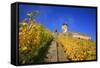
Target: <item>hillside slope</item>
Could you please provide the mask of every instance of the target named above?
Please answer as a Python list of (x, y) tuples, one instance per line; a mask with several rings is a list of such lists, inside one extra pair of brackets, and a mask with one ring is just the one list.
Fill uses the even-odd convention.
[(23, 26), (19, 27), (19, 63), (22, 64), (37, 63), (43, 62), (43, 58), (42, 57), (46, 56), (44, 55), (46, 51), (49, 46), (48, 46), (51, 42), (53, 38), (53, 37), (52, 33), (40, 24), (36, 23), (38, 22), (32, 22), (34, 21), (31, 22), (30, 20), (30, 23), (25, 23), (27, 22), (23, 23)]
[(96, 58), (96, 43), (94, 41), (90, 40), (86, 40), (82, 39), (74, 38), (73, 37), (61, 34), (61, 35), (58, 36), (57, 41), (57, 42), (63, 46), (66, 56), (66, 58), (67, 56), (69, 60), (74, 61), (87, 60), (95, 60)]
[[(62, 47), (62, 49), (64, 49), (66, 59), (68, 59), (68, 61), (74, 61), (89, 60), (95, 60), (96, 58), (96, 43), (94, 41), (90, 40), (81, 39), (72, 37), (73, 36), (69, 33), (65, 35), (66, 34), (61, 33), (61, 34), (53, 32), (51, 32), (40, 24), (35, 21), (30, 21), (29, 23), (25, 22), (24, 21), (23, 26), (20, 26), (19, 29), (19, 63), (22, 64), (37, 63), (43, 63), (47, 53), (49, 52), (47, 51), (51, 49), (48, 48), (50, 48), (50, 44), (51, 44), (52, 40), (56, 40), (55, 43), (58, 43), (54, 45), (56, 46), (57, 46), (57, 44)], [(54, 48), (56, 49), (58, 48)], [(53, 45), (55, 44), (52, 44)]]

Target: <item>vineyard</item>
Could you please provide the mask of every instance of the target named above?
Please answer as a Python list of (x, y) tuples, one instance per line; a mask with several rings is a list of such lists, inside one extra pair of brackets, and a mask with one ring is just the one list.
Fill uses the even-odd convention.
[(48, 49), (49, 45), (53, 39), (53, 36), (51, 32), (40, 24), (35, 21), (30, 21), (29, 23), (25, 22), (24, 21), (23, 26), (19, 27), (19, 63), (21, 64), (38, 63), (43, 62), (43, 56), (44, 58), (47, 51), (46, 50)]
[[(23, 26), (20, 26), (19, 29), (19, 63), (22, 64), (37, 63), (42, 63), (44, 62), (44, 58), (46, 58), (46, 54), (48, 53), (48, 48), (49, 48), (51, 43), (54, 38), (55, 40), (55, 34), (54, 36), (53, 32), (51, 32), (40, 24), (35, 21), (30, 21), (29, 23), (25, 22), (24, 21)], [(70, 60), (68, 61), (75, 61), (90, 60), (95, 60), (96, 58), (96, 43), (94, 41), (90, 40), (79, 39), (77, 38), (71, 37), (73, 36), (69, 33), (65, 35), (61, 33), (62, 34), (57, 35), (56, 40), (57, 43), (63, 47), (66, 57)]]
[[(89, 39), (88, 40), (84, 39), (82, 39), (76, 38), (71, 36), (73, 35), (69, 32), (64, 33), (66, 34), (56, 32), (52, 32), (50, 31), (41, 24), (37, 23), (34, 18), (31, 17), (35, 17), (33, 16), (37, 14), (34, 11), (33, 13), (29, 13), (26, 15), (30, 16), (29, 21), (30, 22), (25, 22), (25, 20), (21, 22), (19, 22), (19, 64), (26, 64), (41, 63), (45, 62), (44, 60), (48, 57), (45, 55), (49, 54), (48, 51), (50, 51), (50, 54), (54, 54), (53, 49), (55, 52), (55, 56), (57, 51), (57, 55), (58, 53), (58, 49), (56, 48), (59, 48), (61, 52), (60, 53), (60, 54), (62, 58), (64, 53), (64, 59), (67, 59), (69, 61), (74, 61), (91, 60), (95, 60), (96, 58), (96, 43), (93, 41)], [(52, 45), (51, 44), (50, 46), (51, 42), (55, 42)], [(50, 48), (51, 45), (51, 50), (48, 48)], [(56, 46), (60, 45), (59, 46), (59, 47)], [(56, 57), (57, 58), (59, 55)], [(62, 51), (61, 49), (62, 47)]]
[(91, 40), (86, 40), (70, 37), (72, 36), (67, 36), (66, 34), (66, 36), (62, 34), (58, 36), (57, 42), (62, 45), (63, 49), (64, 49), (66, 56), (70, 61), (76, 61), (89, 60), (95, 60), (96, 58), (96, 46), (95, 42), (94, 42)]

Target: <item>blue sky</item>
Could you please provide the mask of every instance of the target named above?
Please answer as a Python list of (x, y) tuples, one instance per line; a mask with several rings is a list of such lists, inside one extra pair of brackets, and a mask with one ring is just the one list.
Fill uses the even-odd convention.
[(48, 6), (34, 5), (24, 4), (20, 4), (19, 7), (19, 19), (21, 22), (24, 18), (28, 18), (28, 16), (26, 15), (29, 11), (30, 12), (38, 11), (39, 13), (40, 14), (36, 17), (36, 21), (41, 23), (41, 24), (47, 28), (51, 31), (54, 31), (54, 29), (57, 29), (58, 32), (61, 32), (61, 27), (63, 23), (64, 23), (68, 24), (69, 28), (69, 31), (72, 32), (78, 32), (91, 36), (94, 41), (96, 40), (96, 9), (94, 8), (87, 8), (71, 7), (62, 7), (58, 6), (60, 7), (54, 6)]

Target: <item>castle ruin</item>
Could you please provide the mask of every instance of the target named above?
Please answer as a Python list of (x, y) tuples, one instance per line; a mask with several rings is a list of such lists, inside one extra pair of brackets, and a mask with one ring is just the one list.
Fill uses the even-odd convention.
[[(91, 40), (91, 37), (88, 36), (84, 34), (72, 32), (70, 32), (72, 35), (72, 37), (80, 39)], [(62, 24), (62, 33), (65, 33), (63, 34), (68, 33), (69, 33), (68, 30), (68, 25), (66, 24)]]

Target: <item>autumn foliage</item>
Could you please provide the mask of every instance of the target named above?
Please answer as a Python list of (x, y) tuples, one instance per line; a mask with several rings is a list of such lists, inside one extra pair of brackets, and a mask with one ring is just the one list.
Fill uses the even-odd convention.
[(74, 38), (70, 36), (66, 36), (68, 35), (64, 36), (63, 34), (61, 35), (59, 35), (57, 41), (60, 45), (61, 44), (64, 49), (66, 56), (70, 61), (76, 61), (89, 60), (95, 60), (96, 58), (96, 43), (94, 41), (90, 40), (86, 40), (82, 39)]
[[(42, 48), (47, 48), (48, 44), (49, 43), (50, 43), (53, 38), (52, 33), (40, 24), (39, 24), (34, 21), (31, 21), (28, 23), (25, 22), (25, 25), (23, 22), (23, 26), (19, 27), (19, 63), (22, 64), (28, 63), (32, 63), (36, 62), (36, 59), (38, 59), (37, 56), (39, 56), (39, 52), (41, 49)], [(40, 58), (42, 57), (38, 57)]]

